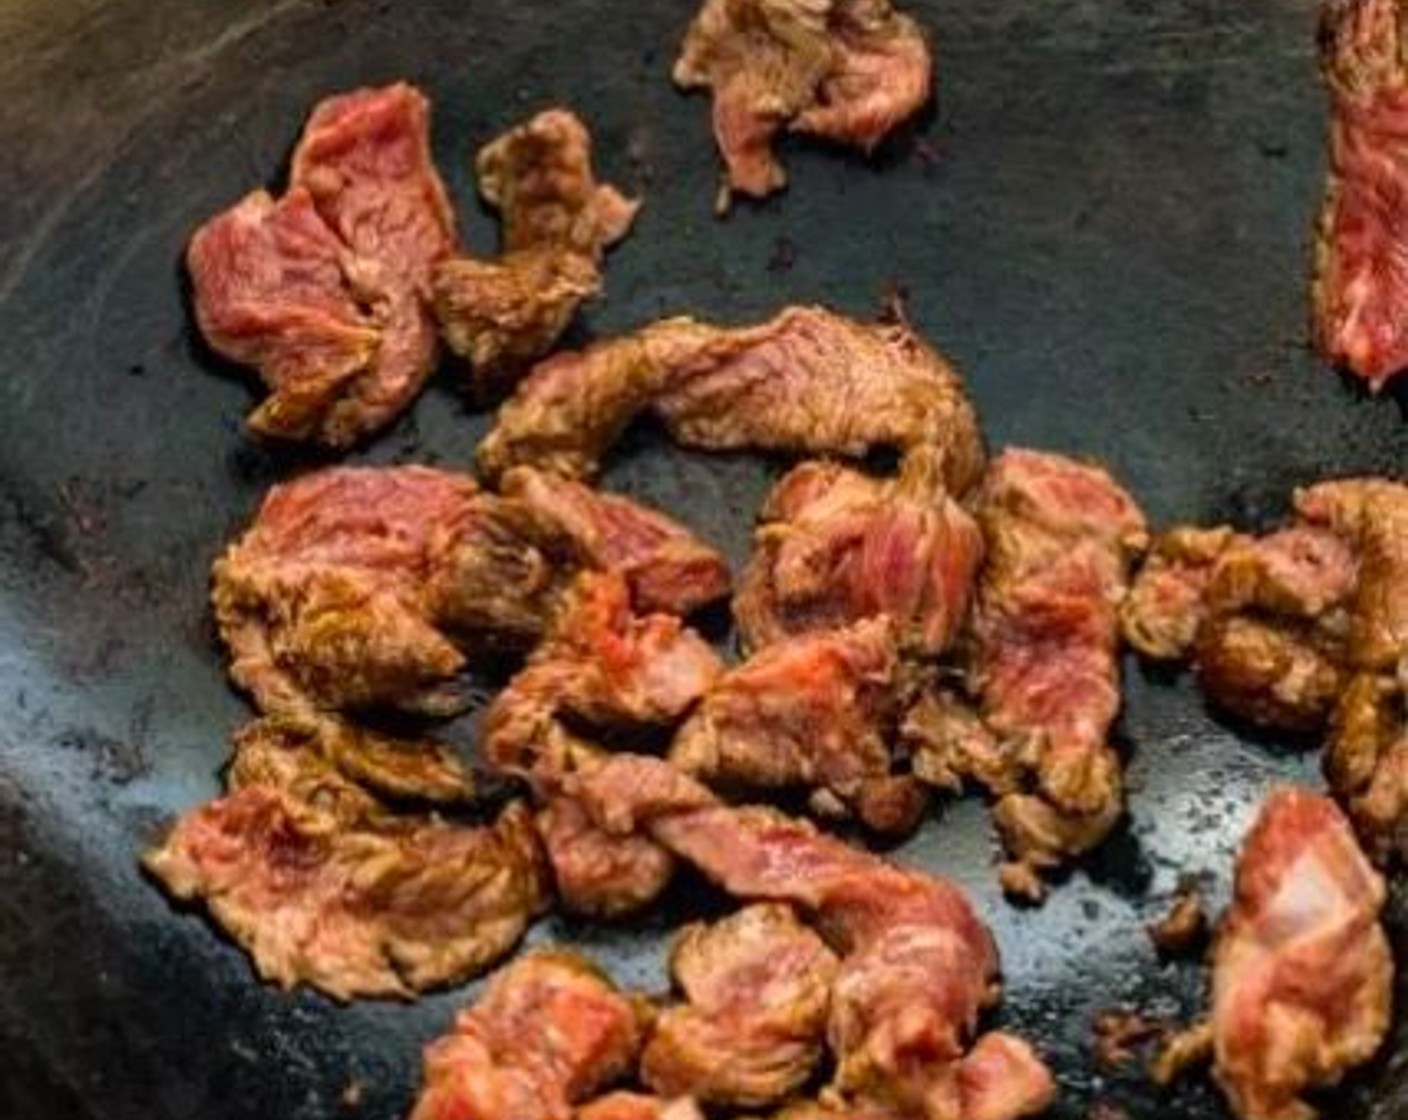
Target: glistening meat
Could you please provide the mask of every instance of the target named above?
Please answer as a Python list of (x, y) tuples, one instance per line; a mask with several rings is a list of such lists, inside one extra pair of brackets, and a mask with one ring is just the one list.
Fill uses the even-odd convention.
[(271, 394), (248, 420), (258, 433), (343, 447), (387, 425), (412, 401), (433, 369), (438, 345), (428, 307), (431, 267), (454, 249), (454, 218), (428, 149), (428, 101), (405, 83), (330, 97), (315, 108), (295, 149), (288, 193), (278, 200), (258, 190), (198, 229), (186, 253), (197, 320), (208, 343), (223, 357), (257, 369)]

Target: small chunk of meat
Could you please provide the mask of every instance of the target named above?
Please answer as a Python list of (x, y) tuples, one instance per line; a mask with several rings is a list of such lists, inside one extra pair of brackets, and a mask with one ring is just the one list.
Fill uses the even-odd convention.
[(250, 784), (183, 815), (161, 846), (144, 856), (144, 865), (176, 899), (202, 901), (218, 924), (249, 952), (261, 977), (287, 988), (304, 981), (336, 998), (410, 996), (422, 990), (465, 981), (509, 952), (546, 902), (546, 876), (530, 820), (522, 806), (510, 806), (492, 827), (468, 828), (424, 818), (384, 816), (352, 823), (336, 810), (303, 801), (280, 785)]
[(1304, 630), (1242, 615), (1215, 618), (1202, 628), (1195, 649), (1195, 668), (1199, 684), (1217, 706), (1254, 724), (1295, 731), (1312, 731), (1324, 725), (1344, 682), (1333, 650)]
[(584, 1102), (631, 1070), (640, 1047), (643, 1023), (638, 1003), (620, 992), (586, 960), (568, 952), (539, 950), (523, 956), (494, 975), (477, 1002), (459, 1013), (452, 1030), (426, 1047), (423, 1063), (424, 1085), (409, 1120), (569, 1120), (574, 1105)]
[(933, 64), (925, 37), (915, 21), (895, 10), (887, 0), (706, 0), (688, 32), (672, 76), (681, 89), (710, 88), (713, 94), (713, 132), (728, 173), (720, 204), (726, 210), (730, 191), (760, 197), (784, 187), (787, 177), (771, 148), (777, 132), (789, 128), (871, 151), (893, 128), (915, 114), (930, 98)]
[(1385, 899), (1384, 883), (1362, 854), (1347, 821), (1330, 799), (1302, 790), (1282, 787), (1268, 796), (1238, 858), (1233, 905), (1220, 931), (1214, 953), (1212, 1012), (1214, 1076), (1241, 1120), (1308, 1120), (1317, 1113), (1301, 1098), (1306, 1090), (1337, 1083), (1345, 1072), (1371, 1058), (1384, 1039), (1390, 1023), (1393, 961), (1379, 915)]
[(504, 496), (482, 492), (468, 476), (421, 467), (343, 468), (317, 471), (272, 489), (250, 528), (215, 565), (212, 596), (220, 632), (232, 654), (231, 676), (265, 712), (297, 714), (313, 710), (394, 707), (444, 715), (464, 700), (451, 679), (467, 664), (462, 646), (473, 643), (512, 649), (532, 644), (546, 629), (575, 571), (619, 567), (652, 606), (690, 610), (727, 589), (724, 561), (674, 522), (622, 498), (539, 477), (528, 468), (515, 473)]
[(982, 472), (983, 450), (973, 409), (954, 370), (903, 322), (863, 325), (819, 307), (792, 307), (759, 326), (728, 329), (681, 318), (658, 322), (632, 335), (597, 343), (579, 353), (561, 353), (538, 365), (499, 411), (498, 422), (478, 448), (478, 463), (494, 479), (516, 464), (529, 463), (570, 478), (595, 475), (606, 452), (636, 416), (653, 411), (680, 444), (712, 450), (752, 449), (858, 457), (876, 449), (930, 446), (942, 453), (943, 481), (952, 494), (962, 496)]
[(1150, 939), (1159, 954), (1172, 955), (1189, 951), (1202, 943), (1208, 933), (1208, 924), (1202, 896), (1194, 883), (1181, 884), (1175, 895), (1170, 909), (1161, 917), (1147, 927)]
[(1404, 33), (1404, 10), (1398, 0), (1329, 0), (1323, 5), (1320, 36), (1322, 69), (1331, 95), (1329, 178), (1317, 231), (1316, 266), (1312, 294), (1316, 343), (1326, 358), (1345, 367), (1378, 391), (1408, 364), (1408, 257), (1403, 253), (1402, 232), (1408, 216), (1408, 39)]
[(532, 360), (548, 352), (583, 302), (601, 291), (600, 265), (605, 249), (626, 235), (640, 206), (610, 185), (598, 183), (592, 170), (590, 136), (580, 119), (565, 109), (549, 109), (514, 128), (481, 149), (476, 161), (480, 191), (487, 203), (501, 213), (503, 256), (492, 261), (461, 257), (441, 262), (434, 274), (435, 309), (450, 349), (472, 361), (478, 390), (497, 389)]
[(1097, 1059), (1101, 1064), (1112, 1068), (1132, 1062), (1137, 1056), (1137, 1049), (1162, 1037), (1165, 1032), (1164, 1025), (1137, 1012), (1125, 1009), (1099, 1011), (1091, 1022), (1092, 1048)]
[(1205, 595), (1220, 556), (1238, 537), (1229, 526), (1208, 529), (1186, 526), (1173, 528), (1156, 537), (1120, 609), (1121, 636), (1143, 656), (1154, 660), (1181, 660), (1190, 657), (1197, 632), (1207, 613)]
[(598, 827), (574, 798), (555, 795), (537, 815), (537, 827), (546, 852), (559, 899), (567, 910), (579, 914), (611, 919), (637, 913), (659, 897), (673, 876), (676, 864), (669, 852), (644, 835), (615, 836)]
[(1023, 791), (1002, 795), (995, 817), (1014, 865), (1002, 874), (1006, 886), (1030, 897), (1041, 895), (1037, 870), (1054, 866), (1099, 844), (1123, 813), (1121, 762), (1106, 738), (1119, 706), (1116, 646), (1119, 607), (1128, 588), (1130, 559), (1147, 543), (1144, 518), (1133, 500), (1104, 470), (1053, 454), (1010, 449), (992, 464), (979, 497), (979, 518), (987, 540), (989, 558), (981, 578), (976, 623), (976, 680), (984, 719), (1023, 776)]
[(186, 253), (197, 321), (207, 342), (225, 358), (257, 368), (271, 395), (250, 417), (250, 426), (261, 434), (343, 448), (387, 425), (408, 406), (435, 367), (436, 337), (428, 309), (430, 268), (454, 249), (454, 217), (428, 149), (428, 102), (418, 91), (404, 83), (331, 97), (315, 107), (295, 151), (289, 190), (280, 200), (258, 190), (198, 229)]
[(900, 728), (900, 738), (909, 753), (911, 772), (926, 784), (951, 793), (961, 792), (966, 782), (972, 782), (997, 797), (1018, 792), (1021, 787), (1022, 768), (1019, 760), (1003, 747), (966, 698), (947, 688), (934, 687), (924, 689), (906, 713)]
[(670, 969), (687, 1002), (666, 1008), (657, 1019), (641, 1058), (641, 1078), (650, 1088), (666, 1096), (690, 1096), (705, 1104), (755, 1108), (782, 1100), (806, 1083), (822, 1057), (830, 989), (838, 968), (838, 960), (815, 933), (800, 923), (786, 905), (766, 903), (750, 906), (712, 925), (697, 923), (681, 931), (673, 950)]
[(907, 455), (898, 478), (885, 482), (831, 462), (807, 462), (794, 469), (775, 486), (762, 512), (762, 525), (755, 534), (755, 552), (733, 607), (745, 644), (753, 650), (800, 633), (842, 627), (869, 617), (887, 616), (897, 625), (902, 645), (925, 655), (939, 655), (949, 646), (965, 618), (984, 544), (974, 519), (949, 496), (943, 483), (941, 458), (932, 448), (918, 447)]
[(1345, 806), (1369, 855), (1380, 865), (1408, 864), (1408, 691), (1402, 672), (1395, 678), (1366, 673), (1353, 677), (1340, 699), (1331, 726), (1324, 762), (1330, 788)]
[(704, 1120), (703, 1114), (691, 1098), (668, 1100), (645, 1094), (622, 1091), (617, 1091), (598, 1098), (575, 1112), (573, 1120)]
[[(676, 735), (669, 756), (672, 764), (710, 786), (728, 790), (816, 788), (832, 793), (842, 806), (858, 812), (865, 807), (867, 787), (890, 780), (892, 766), (889, 743), (896, 718), (899, 660), (889, 619), (877, 618), (844, 629), (807, 634), (768, 646), (722, 676)], [(867, 824), (884, 823), (882, 812)], [(896, 822), (913, 827), (915, 819)]]

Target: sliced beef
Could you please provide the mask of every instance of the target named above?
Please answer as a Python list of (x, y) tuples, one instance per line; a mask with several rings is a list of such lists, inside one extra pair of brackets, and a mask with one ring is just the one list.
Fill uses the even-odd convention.
[(898, 626), (903, 647), (928, 656), (943, 653), (963, 623), (983, 549), (982, 537), (972, 517), (946, 493), (940, 455), (930, 447), (918, 447), (905, 458), (898, 479), (883, 481), (830, 461), (807, 462), (792, 470), (775, 486), (764, 507), (755, 539), (755, 552), (733, 607), (744, 642), (753, 650), (799, 633), (840, 627), (872, 616), (889, 616)]
[(1158, 535), (1152, 542), (1148, 554), (1120, 610), (1121, 636), (1143, 656), (1154, 660), (1175, 660), (1189, 657), (1199, 629), (1207, 613), (1206, 592), (1221, 555), (1239, 538), (1229, 526), (1208, 529), (1181, 525)]
[(423, 990), (464, 981), (508, 953), (546, 902), (546, 875), (529, 816), (521, 806), (510, 806), (493, 826), (470, 828), (423, 817), (391, 816), (325, 771), (320, 780), (323, 796), (313, 796), (310, 784), (254, 782), (183, 815), (161, 846), (144, 856), (145, 866), (177, 899), (202, 902), (220, 926), (249, 952), (261, 977), (286, 987), (305, 982), (336, 998), (408, 996)]
[(688, 1098), (669, 1100), (650, 1095), (625, 1091), (617, 1091), (602, 1096), (576, 1111), (573, 1120), (703, 1120), (703, 1116), (695, 1102)]
[(727, 171), (719, 209), (726, 209), (731, 191), (761, 197), (785, 186), (786, 176), (772, 149), (776, 134), (787, 128), (871, 151), (893, 128), (917, 112), (931, 97), (932, 63), (928, 45), (918, 24), (883, 0), (706, 0), (687, 33), (673, 76), (680, 88), (709, 88), (713, 95), (713, 132)]
[(434, 274), (435, 309), (449, 347), (471, 361), (480, 390), (499, 388), (528, 362), (549, 351), (582, 303), (601, 291), (600, 263), (606, 248), (626, 235), (640, 206), (610, 185), (598, 184), (591, 166), (591, 139), (583, 123), (570, 111), (550, 108), (483, 147), (476, 162), (481, 195), (502, 215), (502, 256), (492, 261), (459, 256), (439, 263)]
[(539, 950), (523, 956), (494, 975), (477, 1002), (459, 1013), (451, 1030), (425, 1048), (423, 1066), (424, 1085), (409, 1120), (570, 1120), (576, 1106), (630, 1072), (639, 1049), (642, 1031), (641, 1008), (584, 959), (568, 952)]
[(653, 412), (681, 444), (713, 450), (751, 449), (858, 456), (877, 449), (931, 446), (941, 453), (943, 482), (955, 496), (964, 493), (980, 474), (984, 455), (974, 413), (955, 371), (904, 323), (860, 324), (819, 307), (792, 307), (761, 326), (725, 329), (683, 318), (660, 321), (632, 335), (597, 343), (579, 353), (561, 353), (538, 365), (501, 410), (495, 426), (478, 448), (479, 465), (491, 478), (522, 462), (573, 478), (594, 475), (607, 451), (636, 416)]
[(278, 200), (259, 190), (205, 224), (193, 235), (187, 254), (197, 321), (210, 346), (229, 360), (256, 368), (271, 394), (248, 421), (261, 434), (343, 448), (388, 424), (411, 403), (435, 365), (437, 343), (428, 307), (432, 266), (452, 251), (455, 241), (453, 214), (428, 148), (428, 101), (405, 83), (331, 97), (316, 107), (295, 150), (288, 193)]
[(1318, 228), (1313, 296), (1316, 341), (1323, 354), (1379, 389), (1408, 364), (1408, 261), (1403, 232), (1408, 223), (1408, 66), (1403, 7), (1397, 0), (1328, 0), (1322, 5), (1321, 44), (1322, 66), (1331, 95), (1330, 174)]
[(537, 475), (527, 467), (510, 474), (503, 495), (482, 492), (468, 476), (420, 467), (325, 469), (272, 489), (251, 527), (214, 566), (213, 599), (217, 623), (232, 655), (231, 676), (265, 711), (279, 713), (392, 706), (434, 713), (453, 711), (461, 701), (452, 679), (465, 665), (468, 643), (514, 649), (530, 646), (542, 633), (576, 571), (601, 568), (621, 570), (649, 607), (689, 611), (728, 589), (723, 561), (672, 521), (626, 500)]
[(687, 1002), (666, 1008), (655, 1022), (642, 1055), (641, 1078), (649, 1087), (667, 1097), (690, 1096), (706, 1104), (756, 1108), (786, 1099), (809, 1079), (822, 1058), (831, 986), (838, 970), (838, 959), (812, 930), (801, 924), (788, 906), (764, 902), (750, 906), (712, 925), (697, 923), (682, 930), (675, 943), (671, 959), (671, 974)]
[(940, 686), (924, 687), (906, 712), (900, 728), (900, 739), (909, 754), (912, 774), (928, 785), (953, 793), (960, 793), (970, 781), (999, 798), (1019, 791), (1022, 787), (1023, 769), (1021, 761), (1000, 742), (978, 713), (970, 699), (955, 688)]
[(892, 627), (886, 618), (873, 618), (842, 630), (807, 634), (768, 646), (722, 676), (705, 695), (699, 707), (677, 733), (668, 756), (674, 765), (710, 786), (734, 792), (787, 789), (814, 790), (813, 805), (824, 812), (859, 815), (870, 826), (900, 833), (914, 826), (925, 805), (920, 785), (911, 779), (908, 811), (892, 812), (891, 740), (897, 719), (900, 665)]
[(1370, 1059), (1383, 1041), (1390, 1023), (1393, 965), (1388, 942), (1379, 919), (1386, 888), (1358, 847), (1347, 821), (1330, 800), (1299, 789), (1282, 788), (1269, 795), (1239, 855), (1233, 904), (1219, 932), (1214, 954), (1212, 1029), (1214, 1076), (1242, 1120), (1306, 1120), (1317, 1113), (1301, 1098), (1307, 1090), (1336, 1083), (1350, 1069)]
[(987, 540), (988, 561), (982, 575), (976, 619), (976, 677), (983, 717), (1020, 775), (1021, 789), (1001, 794), (995, 817), (1012, 862), (1003, 871), (1005, 888), (1038, 899), (1043, 891), (1037, 872), (1090, 849), (1106, 836), (1123, 812), (1121, 764), (1107, 737), (1119, 705), (1116, 647), (1119, 608), (1128, 587), (1130, 559), (1146, 544), (1144, 518), (1131, 497), (1102, 469), (1056, 455), (1010, 449), (995, 461), (983, 483), (978, 514)]

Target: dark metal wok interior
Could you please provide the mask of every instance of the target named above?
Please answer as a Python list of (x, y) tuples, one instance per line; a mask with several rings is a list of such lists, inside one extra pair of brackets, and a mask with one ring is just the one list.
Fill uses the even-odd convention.
[[(608, 264), (608, 299), (590, 309), (577, 341), (681, 310), (730, 322), (762, 318), (786, 302), (821, 301), (865, 315), (893, 284), (907, 290), (915, 323), (964, 370), (992, 441), (1058, 449), (1104, 459), (1162, 525), (1175, 518), (1260, 525), (1283, 514), (1292, 486), (1334, 473), (1402, 471), (1408, 448), (1402, 401), (1366, 398), (1324, 370), (1306, 348), (1305, 280), (1310, 222), (1321, 186), (1324, 123), (1311, 0), (909, 0), (938, 43), (941, 94), (937, 111), (869, 162), (801, 143), (786, 146), (792, 190), (719, 223), (710, 214), (717, 173), (705, 99), (678, 96), (667, 76), (692, 0), (621, 5), (599, 0), (294, 0), (193, 4), (179, 0), (9, 0), (0, 18), (0, 588), (0, 1117), (394, 1118), (411, 1102), (421, 1048), (468, 995), (460, 989), (411, 1004), (335, 1004), (258, 985), (243, 954), (196, 914), (176, 912), (139, 874), (135, 857), (175, 812), (215, 792), (228, 734), (247, 712), (227, 685), (205, 606), (209, 562), (270, 485), (314, 460), (254, 445), (240, 431), (251, 386), (203, 350), (189, 323), (179, 257), (193, 226), (260, 182), (276, 182), (307, 109), (329, 92), (406, 76), (435, 100), (434, 141), (472, 248), (491, 250), (495, 230), (474, 202), (469, 159), (489, 136), (549, 102), (575, 106), (593, 128), (603, 174), (645, 195), (639, 226)], [(1318, 781), (1318, 759), (1304, 744), (1248, 739), (1210, 717), (1185, 679), (1148, 677), (1130, 664), (1120, 737), (1133, 762), (1130, 823), (1035, 911), (1011, 908), (996, 891), (985, 812), (976, 800), (947, 806), (901, 854), (971, 889), (1002, 945), (1008, 982), (1002, 1020), (1037, 1041), (1062, 1081), (1057, 1117), (1087, 1117), (1100, 1101), (1163, 1120), (1224, 1117), (1217, 1097), (1199, 1081), (1161, 1097), (1134, 1068), (1104, 1070), (1091, 1055), (1091, 1015), (1118, 1005), (1184, 1018), (1197, 1008), (1204, 976), (1197, 962), (1159, 963), (1142, 930), (1187, 873), (1225, 900), (1232, 854), (1260, 795), (1275, 779)], [(615, 458), (607, 482), (676, 512), (739, 559), (775, 462), (681, 453), (643, 430)], [(446, 374), (396, 428), (355, 459), (465, 465), (486, 425)], [(627, 928), (543, 922), (534, 938), (573, 940), (627, 982), (658, 988), (665, 935), (696, 903), (681, 889), (669, 911)], [(1408, 1117), (1408, 1017), (1381, 1060), (1332, 1101), (1335, 1119)], [(472, 744), (472, 719), (451, 732)]]

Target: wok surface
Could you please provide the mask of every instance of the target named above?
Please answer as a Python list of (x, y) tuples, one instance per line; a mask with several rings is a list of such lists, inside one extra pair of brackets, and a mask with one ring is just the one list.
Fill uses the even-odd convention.
[[(895, 283), (908, 291), (914, 322), (964, 370), (991, 442), (1057, 449), (1105, 460), (1161, 526), (1174, 519), (1262, 524), (1283, 514), (1293, 485), (1344, 472), (1402, 472), (1408, 445), (1401, 402), (1365, 399), (1322, 370), (1305, 348), (1305, 278), (1310, 222), (1321, 187), (1324, 129), (1311, 0), (910, 0), (939, 45), (940, 109), (869, 162), (798, 142), (785, 145), (792, 190), (719, 223), (710, 214), (717, 173), (705, 99), (676, 95), (667, 74), (692, 2), (433, 0), (192, 4), (176, 0), (10, 0), (0, 11), (0, 339), (0, 1117), (397, 1117), (413, 1096), (421, 1044), (439, 1032), (468, 993), (346, 1008), (257, 985), (244, 956), (195, 913), (177, 914), (137, 871), (136, 857), (174, 813), (214, 793), (228, 735), (246, 709), (228, 689), (205, 607), (208, 563), (270, 485), (314, 460), (257, 447), (240, 433), (250, 384), (203, 351), (189, 324), (178, 259), (191, 228), (259, 183), (277, 183), (306, 111), (326, 93), (406, 76), (435, 100), (434, 145), (474, 250), (493, 250), (493, 225), (472, 201), (471, 154), (498, 130), (555, 101), (578, 108), (594, 132), (601, 171), (647, 199), (636, 229), (607, 265), (607, 300), (590, 308), (577, 341), (680, 311), (740, 323), (812, 299), (864, 316)], [(1008, 988), (1000, 1020), (1035, 1040), (1060, 1077), (1062, 1118), (1084, 1117), (1103, 1100), (1138, 1118), (1209, 1120), (1226, 1114), (1201, 1083), (1160, 1098), (1132, 1068), (1115, 1074), (1095, 1064), (1088, 1029), (1097, 1009), (1130, 1005), (1181, 1019), (1198, 1007), (1203, 976), (1196, 962), (1159, 964), (1142, 930), (1183, 874), (1197, 874), (1222, 903), (1235, 847), (1261, 794), (1275, 779), (1318, 781), (1318, 760), (1300, 744), (1249, 740), (1210, 718), (1185, 680), (1148, 677), (1130, 665), (1119, 738), (1131, 755), (1131, 822), (1035, 912), (1008, 907), (996, 892), (986, 814), (976, 799), (946, 807), (900, 855), (971, 889), (1003, 948)], [(680, 453), (646, 430), (614, 458), (607, 482), (676, 513), (741, 561), (753, 515), (778, 462)], [(443, 375), (406, 419), (354, 460), (466, 464), (486, 425)], [(533, 937), (573, 940), (625, 981), (659, 988), (664, 935), (696, 906), (689, 890), (629, 929), (544, 922)], [(1408, 1068), (1386, 1057), (1334, 1100), (1336, 1119), (1408, 1117)], [(1385, 1053), (1408, 1052), (1408, 1018)]]

